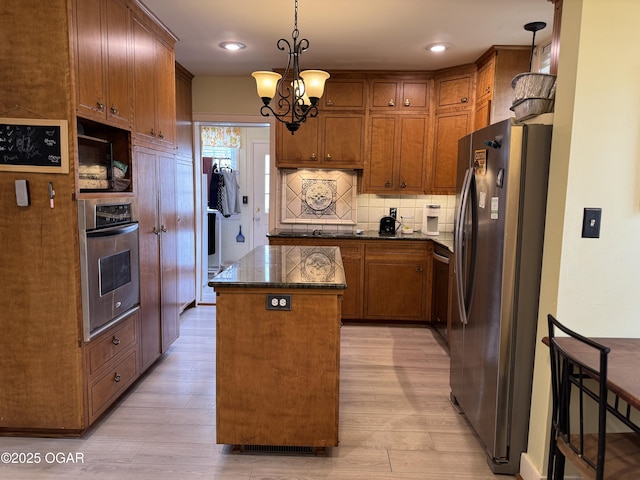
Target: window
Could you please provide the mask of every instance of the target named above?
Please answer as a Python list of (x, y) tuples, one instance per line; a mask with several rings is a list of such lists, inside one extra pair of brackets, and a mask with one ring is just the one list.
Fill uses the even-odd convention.
[(539, 67), (538, 69), (539, 73), (546, 73), (546, 74), (550, 73), (551, 55), (551, 42), (541, 47), (540, 51), (539, 60)]

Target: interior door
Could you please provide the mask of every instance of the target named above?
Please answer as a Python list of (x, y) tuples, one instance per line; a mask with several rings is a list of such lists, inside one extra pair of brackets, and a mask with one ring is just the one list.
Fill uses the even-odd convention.
[(268, 200), (269, 196), (270, 170), (270, 147), (269, 142), (263, 141), (252, 141), (253, 151), (252, 157), (253, 161), (253, 225), (252, 242), (253, 248), (267, 244), (267, 235), (269, 227), (269, 205)]

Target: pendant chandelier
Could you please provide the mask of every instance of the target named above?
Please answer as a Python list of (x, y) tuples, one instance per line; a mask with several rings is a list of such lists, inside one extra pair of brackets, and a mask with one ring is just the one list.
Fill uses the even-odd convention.
[[(256, 80), (258, 94), (264, 103), (259, 112), (264, 116), (272, 115), (278, 120), (284, 123), (292, 135), (299, 129), (301, 123), (305, 122), (308, 117), (315, 117), (318, 113), (317, 104), (324, 91), (324, 84), (330, 75), (326, 72), (319, 70), (312, 70), (300, 71), (299, 64), (299, 56), (308, 49), (309, 43), (307, 39), (298, 40), (299, 34), (297, 25), (298, 7), (298, 0), (295, 0), (294, 28), (292, 34), (293, 45), (288, 40), (281, 38), (277, 43), (277, 49), (284, 51), (288, 50), (289, 59), (283, 75), (270, 71), (256, 71), (251, 74)], [(275, 109), (269, 104), (274, 97), (276, 97)]]

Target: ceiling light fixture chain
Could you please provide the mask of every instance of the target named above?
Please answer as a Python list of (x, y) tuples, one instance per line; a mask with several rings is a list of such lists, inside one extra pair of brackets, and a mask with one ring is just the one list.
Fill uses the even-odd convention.
[[(277, 43), (277, 49), (288, 53), (288, 62), (283, 75), (273, 72), (263, 71), (253, 72), (252, 76), (256, 79), (258, 93), (264, 103), (259, 112), (264, 116), (272, 115), (278, 120), (284, 123), (292, 135), (299, 129), (301, 123), (305, 122), (308, 117), (314, 117), (318, 115), (317, 104), (324, 90), (324, 84), (329, 74), (323, 71), (315, 70), (300, 71), (299, 64), (299, 56), (310, 47), (308, 40), (303, 38), (299, 40), (299, 32), (297, 23), (298, 13), (298, 0), (295, 0), (294, 21), (294, 28), (291, 35), (292, 43), (282, 37)], [(276, 110), (270, 106), (270, 102), (277, 95)]]

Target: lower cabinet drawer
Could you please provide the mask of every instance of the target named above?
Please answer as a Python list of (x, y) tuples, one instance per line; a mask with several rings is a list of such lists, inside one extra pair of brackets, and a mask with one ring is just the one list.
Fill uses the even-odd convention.
[(89, 375), (93, 374), (112, 359), (128, 349), (137, 342), (136, 327), (136, 322), (139, 312), (135, 313), (93, 341), (92, 341), (89, 347), (88, 360)]
[(89, 385), (88, 394), (90, 423), (109, 406), (115, 398), (137, 378), (137, 349), (133, 349), (117, 363), (107, 370), (105, 374)]

